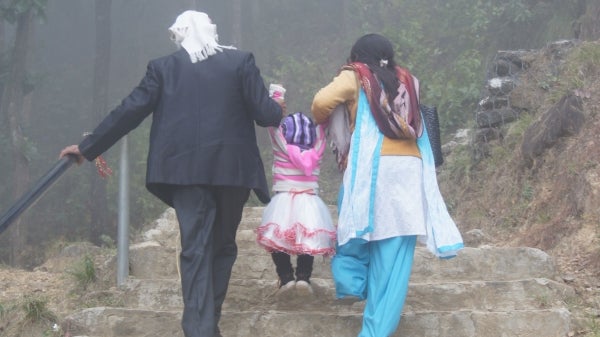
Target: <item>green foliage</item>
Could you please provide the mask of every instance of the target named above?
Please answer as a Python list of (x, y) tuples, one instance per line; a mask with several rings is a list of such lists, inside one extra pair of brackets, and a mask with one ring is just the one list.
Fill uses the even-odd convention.
[(31, 323), (42, 322), (48, 322), (56, 320), (56, 316), (53, 312), (49, 310), (47, 306), (48, 300), (44, 298), (42, 298), (31, 296), (26, 296), (21, 303), (21, 307), (25, 315), (25, 319)]
[(534, 118), (534, 114), (524, 112), (520, 114), (517, 120), (509, 124), (505, 134), (504, 139), (503, 146), (510, 149), (515, 149), (521, 142), (525, 133), (528, 128), (533, 122)]
[(453, 149), (452, 161), (446, 161), (444, 165), (444, 169), (441, 174), (446, 174), (449, 176), (446, 178), (439, 178), (442, 179), (452, 181), (463, 181), (465, 184), (469, 182), (470, 174), (473, 169), (473, 164), (470, 147), (465, 145), (460, 145)]
[(47, 0), (6, 0), (1, 2), (0, 3), (0, 17), (4, 20), (12, 24), (16, 22), (19, 15), (31, 10), (38, 16), (45, 18), (45, 11), (47, 3)]
[(559, 79), (556, 75), (551, 73), (547, 73), (538, 83), (538, 86), (542, 89), (546, 91), (549, 91), (559, 83)]
[(96, 271), (93, 260), (89, 255), (85, 255), (82, 260), (71, 269), (67, 272), (76, 280), (78, 285), (81, 289), (86, 290), (88, 286), (96, 281)]
[(576, 92), (581, 96), (585, 96), (587, 88), (594, 84), (600, 74), (600, 47), (597, 43), (583, 42), (580, 46), (566, 56), (566, 59), (559, 74), (549, 73), (543, 78), (539, 80), (538, 86), (548, 92), (548, 102), (555, 103), (569, 93)]
[(100, 237), (100, 241), (101, 241), (103, 246), (107, 248), (112, 249), (116, 248), (116, 244), (114, 239), (113, 239), (109, 236), (105, 234), (102, 234)]
[(587, 324), (589, 331), (588, 330), (589, 333), (585, 335), (587, 336), (592, 337), (600, 337), (600, 321), (598, 318), (594, 317), (590, 317), (588, 320)]
[(501, 143), (500, 144), (496, 143), (489, 143), (490, 151), (490, 156), (485, 164), (485, 169), (490, 171), (490, 174), (496, 170), (505, 163), (510, 156), (512, 151), (513, 150), (508, 148)]
[(567, 56), (566, 75), (569, 78), (568, 85), (571, 89), (579, 89), (593, 81), (597, 81), (597, 75), (600, 74), (600, 44), (585, 42), (572, 53)]
[(530, 184), (526, 184), (522, 186), (521, 197), (526, 201), (531, 201), (534, 197), (534, 189), (532, 185)]

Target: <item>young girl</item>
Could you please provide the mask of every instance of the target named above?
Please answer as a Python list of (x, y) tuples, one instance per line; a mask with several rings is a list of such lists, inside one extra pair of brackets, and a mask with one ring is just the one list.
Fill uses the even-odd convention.
[[(310, 279), (315, 255), (331, 256), (335, 253), (335, 232), (329, 209), (318, 195), (318, 179), (320, 164), (326, 144), (323, 126), (315, 126), (310, 118), (299, 111), (284, 118), (279, 128), (270, 127), (269, 132), (273, 149), (273, 185), (272, 189), (275, 194), (264, 210), (262, 222), (257, 229), (257, 242), (271, 253), (279, 280), (279, 294), (295, 288), (302, 292), (312, 293)], [(290, 255), (297, 255), (297, 263), (295, 274)]]

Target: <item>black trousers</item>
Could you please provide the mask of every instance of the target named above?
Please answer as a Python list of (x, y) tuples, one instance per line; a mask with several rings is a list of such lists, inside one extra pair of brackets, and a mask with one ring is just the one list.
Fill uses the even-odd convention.
[(211, 337), (218, 334), (218, 325), (233, 266), (237, 256), (236, 234), (242, 215), (244, 205), (248, 199), (250, 191), (248, 188), (235, 187), (195, 186), (178, 186), (173, 193), (173, 202), (180, 228), (181, 244), (180, 264), (182, 292), (184, 305), (182, 320), (182, 327), (186, 337)]
[[(291, 263), (291, 257), (289, 254), (282, 252), (273, 252), (271, 255), (276, 267), (276, 271), (282, 283), (286, 283), (294, 279), (294, 271), (293, 267)], [(313, 267), (314, 256), (303, 254), (297, 256), (297, 263), (296, 270), (295, 274), (297, 279), (307, 279), (311, 276)]]

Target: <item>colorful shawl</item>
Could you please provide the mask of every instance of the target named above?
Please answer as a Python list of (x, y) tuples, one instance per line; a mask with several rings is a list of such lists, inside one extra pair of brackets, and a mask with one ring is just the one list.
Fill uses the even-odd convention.
[(380, 83), (366, 64), (358, 62), (353, 62), (341, 68), (355, 71), (359, 76), (362, 88), (365, 92), (367, 96), (371, 112), (379, 129), (386, 137), (394, 139), (415, 139), (421, 136), (422, 132), (422, 123), (419, 110), (418, 95), (415, 89), (413, 77), (408, 70), (400, 67), (396, 67), (396, 71), (400, 84), (398, 90), (398, 94), (391, 105)]

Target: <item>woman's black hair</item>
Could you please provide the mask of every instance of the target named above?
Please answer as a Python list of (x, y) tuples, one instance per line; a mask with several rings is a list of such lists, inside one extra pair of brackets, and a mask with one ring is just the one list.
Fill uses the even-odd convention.
[[(378, 34), (368, 34), (359, 38), (355, 43), (350, 52), (349, 62), (359, 62), (367, 64), (371, 70), (381, 82), (390, 102), (394, 100), (398, 93), (398, 88), (400, 84), (396, 74), (396, 64), (394, 60), (394, 52), (392, 43), (386, 38)], [(386, 59), (388, 64), (382, 66), (381, 61)]]

